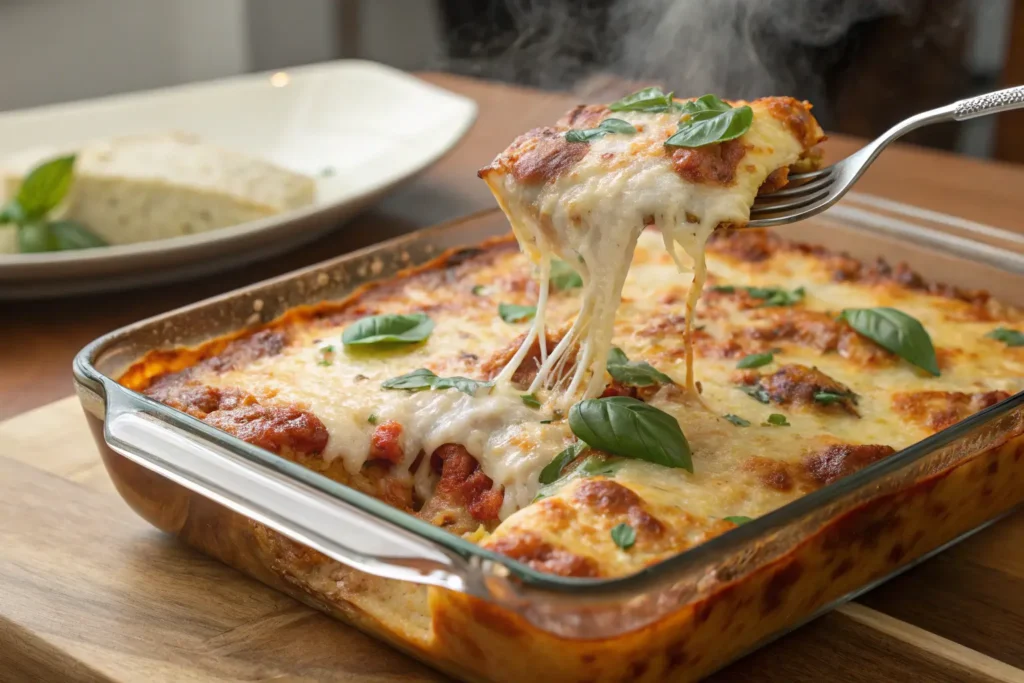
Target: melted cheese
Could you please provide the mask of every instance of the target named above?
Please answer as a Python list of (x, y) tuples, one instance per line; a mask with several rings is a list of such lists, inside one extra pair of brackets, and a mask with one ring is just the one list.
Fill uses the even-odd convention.
[[(545, 338), (547, 271), (552, 257), (562, 258), (579, 271), (584, 282), (581, 310), (569, 331), (544, 362), (531, 390), (554, 385), (569, 351), (579, 344), (575, 373), (559, 387), (564, 405), (573, 402), (579, 393), (588, 398), (600, 394), (605, 385), (604, 372), (621, 291), (638, 237), (651, 220), (661, 230), (666, 248), (681, 270), (691, 270), (695, 275), (688, 311), (696, 304), (706, 276), (704, 245), (714, 229), (722, 223), (745, 224), (758, 189), (772, 171), (795, 163), (805, 148), (787, 125), (755, 102), (753, 124), (739, 140), (747, 149), (736, 170), (734, 181), (728, 184), (697, 183), (684, 179), (674, 168), (663, 142), (675, 132), (679, 114), (626, 112), (613, 115), (631, 123), (639, 132), (635, 135), (610, 134), (590, 142), (587, 154), (566, 173), (546, 183), (521, 183), (511, 173), (486, 177), (526, 254), (540, 265), (542, 289), (537, 315), (520, 354), (513, 358), (500, 378), (509, 379), (536, 337)], [(693, 387), (692, 355), (687, 355), (686, 385)]]
[[(711, 253), (707, 260), (713, 281), (741, 286), (805, 287), (807, 295), (798, 306), (778, 310), (835, 312), (849, 306), (894, 306), (922, 320), (941, 354), (951, 357), (939, 378), (929, 377), (901, 360), (867, 370), (840, 355), (785, 341), (771, 342), (781, 350), (766, 373), (787, 362), (815, 366), (859, 394), (858, 416), (760, 404), (735, 387), (736, 358), (697, 353), (696, 367), (709, 411), (695, 410), (674, 389), (665, 387), (648, 401), (678, 420), (693, 450), (694, 474), (634, 460), (622, 461), (614, 477), (665, 511), (663, 519), (717, 519), (731, 515), (759, 516), (801, 495), (799, 490), (783, 491), (764, 486), (743, 464), (754, 455), (789, 464), (831, 443), (884, 444), (900, 449), (932, 433), (892, 410), (893, 393), (924, 390), (976, 392), (1001, 389), (1012, 393), (1024, 389), (1024, 348), (1009, 348), (984, 336), (996, 326), (1020, 326), (1024, 318), (1012, 311), (987, 319), (972, 316), (970, 304), (892, 285), (835, 281), (821, 257), (792, 249), (753, 265)], [(405, 312), (423, 306), (442, 306), (430, 314), (437, 325), (427, 343), (388, 351), (343, 351), (338, 341), (345, 323), (303, 321), (288, 327), (289, 342), (281, 352), (226, 371), (197, 366), (190, 379), (209, 386), (245, 388), (267, 404), (294, 404), (310, 409), (327, 427), (329, 438), (323, 458), (343, 460), (346, 470), (357, 474), (368, 457), (373, 429), (369, 415), (401, 423), (405, 461), (393, 471), (427, 499), (436, 481), (429, 467), (420, 467), (414, 477), (407, 470), (416, 457), (444, 443), (464, 444), (504, 496), (501, 519), (534, 519), (539, 472), (574, 438), (564, 420), (541, 424), (554, 416), (555, 400), (538, 410), (523, 404), (520, 391), (502, 383), (474, 398), (454, 390), (412, 393), (380, 389), (382, 381), (425, 366), (444, 376), (459, 375), (482, 378), (480, 364), (530, 327), (530, 323), (507, 324), (496, 315), (498, 302), (532, 303), (534, 295), (525, 284), (531, 272), (524, 256), (505, 250), (452, 281), (413, 276), (393, 293), (365, 297), (374, 312)], [(640, 235), (614, 318), (612, 341), (632, 359), (645, 360), (678, 381), (686, 372), (682, 333), (670, 324), (681, 314), (694, 276), (680, 273), (656, 230)], [(724, 344), (731, 333), (770, 323), (757, 317), (769, 309), (740, 310), (705, 297), (697, 308), (696, 322), (715, 342)], [(579, 311), (582, 291), (551, 292), (547, 317), (556, 325), (566, 324)], [(791, 427), (761, 426), (772, 412), (787, 414)], [(324, 342), (339, 347), (331, 366), (319, 365)], [(731, 412), (752, 422), (749, 428), (735, 427), (720, 416)], [(646, 556), (638, 553), (622, 558), (624, 572)], [(554, 497), (571, 499), (572, 485)], [(477, 285), (485, 287), (480, 296), (469, 293)]]

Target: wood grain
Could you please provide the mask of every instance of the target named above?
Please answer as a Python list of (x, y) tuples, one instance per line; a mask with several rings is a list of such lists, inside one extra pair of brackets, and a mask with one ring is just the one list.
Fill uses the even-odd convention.
[[(124, 683), (131, 681), (445, 681), (424, 665), (255, 582), (149, 528), (118, 499), (99, 460), (76, 398), (69, 398), (0, 424), (0, 651), (0, 681), (96, 681)], [(1024, 590), (1024, 513), (1016, 514), (851, 605), (839, 609), (743, 659), (712, 677), (713, 682), (911, 681), (1004, 683), (1024, 681), (1019, 649), (1024, 637), (1020, 600)]]
[[(4, 333), (0, 338), (0, 420), (71, 394), (70, 365), (74, 354), (90, 340), (119, 326), (416, 229), (494, 206), (493, 198), (474, 173), (518, 134), (534, 126), (549, 123), (578, 100), (574, 95), (539, 91), (444, 74), (423, 74), (424, 79), (472, 98), (479, 104), (478, 120), (457, 147), (441, 161), (334, 234), (270, 261), (181, 284), (137, 291), (42, 302), (22, 303), (0, 302)], [(1024, 231), (1019, 217), (1024, 214), (1024, 167), (987, 162), (897, 144), (885, 152), (863, 178), (855, 189), (1013, 230)], [(858, 140), (836, 135), (825, 144), (827, 159), (834, 160), (848, 155), (863, 143)]]

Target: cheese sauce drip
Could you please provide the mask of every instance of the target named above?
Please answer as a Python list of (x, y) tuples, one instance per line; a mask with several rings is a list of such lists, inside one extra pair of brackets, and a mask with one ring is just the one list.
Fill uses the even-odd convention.
[(751, 128), (739, 140), (746, 149), (730, 184), (688, 181), (677, 172), (663, 142), (676, 131), (678, 113), (614, 113), (637, 128), (637, 134), (609, 134), (590, 142), (586, 155), (568, 172), (543, 184), (523, 185), (510, 174), (488, 179), (525, 253), (540, 266), (541, 290), (534, 323), (521, 348), (499, 377), (504, 381), (511, 377), (536, 339), (544, 340), (550, 259), (561, 258), (579, 272), (584, 283), (581, 310), (567, 333), (550, 353), (542, 348), (542, 365), (530, 390), (555, 389), (563, 405), (602, 393), (615, 316), (638, 237), (647, 224), (659, 227), (667, 250), (679, 268), (693, 273), (693, 284), (686, 302), (686, 386), (693, 390), (692, 318), (706, 278), (704, 247), (712, 232), (722, 223), (745, 223), (758, 189), (772, 171), (794, 163), (803, 152), (802, 144), (783, 123), (752, 103), (756, 113)]

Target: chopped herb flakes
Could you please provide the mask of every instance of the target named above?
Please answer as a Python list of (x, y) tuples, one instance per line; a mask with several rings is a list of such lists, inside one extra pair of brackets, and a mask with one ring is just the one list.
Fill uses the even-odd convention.
[(533, 394), (522, 394), (521, 397), (522, 402), (527, 406), (533, 408), (540, 408), (542, 404), (538, 398)]
[(612, 528), (610, 535), (612, 539), (620, 549), (627, 550), (635, 544), (636, 540), (636, 533), (632, 526), (625, 523), (621, 523)]
[(1002, 342), (1009, 347), (1015, 347), (1024, 346), (1024, 332), (1016, 330), (1001, 327), (994, 330), (984, 336)]
[(758, 353), (747, 355), (738, 362), (736, 366), (739, 369), (747, 369), (760, 367), (771, 363), (774, 359), (773, 353), (769, 352), (764, 353)]
[(751, 425), (749, 421), (739, 416), (732, 414), (725, 414), (723, 417), (731, 423), (736, 426), (741, 427), (747, 427)]
[(726, 521), (730, 522), (734, 524), (739, 525), (745, 524), (753, 520), (752, 518), (745, 516), (728, 516), (723, 518)]

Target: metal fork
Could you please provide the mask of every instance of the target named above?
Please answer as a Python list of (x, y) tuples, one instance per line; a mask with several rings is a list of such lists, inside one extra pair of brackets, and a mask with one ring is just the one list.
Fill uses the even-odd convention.
[(1006, 89), (958, 101), (949, 105), (917, 114), (896, 125), (865, 147), (843, 160), (831, 166), (811, 172), (791, 175), (787, 186), (776, 192), (758, 196), (751, 210), (750, 220), (745, 227), (768, 227), (792, 223), (820, 213), (834, 204), (845, 194), (886, 146), (911, 130), (942, 121), (963, 121), (977, 117), (1024, 107), (1024, 85)]

